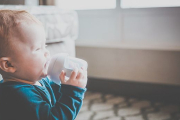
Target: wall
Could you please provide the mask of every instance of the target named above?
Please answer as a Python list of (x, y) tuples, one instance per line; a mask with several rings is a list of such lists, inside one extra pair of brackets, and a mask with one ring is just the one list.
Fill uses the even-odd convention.
[(89, 76), (92, 77), (104, 78), (120, 80), (136, 81), (145, 82), (158, 83), (180, 85), (180, 73), (179, 75), (180, 67), (180, 23), (179, 25), (180, 17), (180, 8), (155, 8), (153, 9), (141, 9), (109, 10), (80, 11), (77, 11), (79, 15), (79, 20), (80, 32), (78, 40), (76, 42), (76, 53), (77, 57), (83, 58), (89, 62)]
[(88, 68), (88, 73), (90, 77), (104, 78), (118, 80), (126, 80), (130, 81), (147, 82), (153, 83), (174, 84), (178, 84), (180, 85), (180, 52), (178, 51), (171, 51), (153, 50), (129, 49), (113, 48), (109, 48), (87, 47), (76, 47), (76, 53), (77, 57), (85, 59), (88, 63), (89, 67)]

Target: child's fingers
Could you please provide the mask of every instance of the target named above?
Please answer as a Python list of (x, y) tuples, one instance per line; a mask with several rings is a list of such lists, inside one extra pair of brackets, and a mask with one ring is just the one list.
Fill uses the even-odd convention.
[(82, 79), (83, 75), (83, 70), (81, 69), (80, 68), (78, 74), (76, 78), (79, 80)]
[(81, 79), (87, 79), (87, 71), (84, 71), (83, 74), (83, 78)]
[(60, 77), (59, 77), (61, 81), (62, 84), (65, 83), (65, 73), (63, 69), (61, 73), (60, 72)]
[(69, 79), (71, 80), (75, 80), (77, 76), (78, 72), (78, 68), (76, 68), (72, 71), (71, 75)]

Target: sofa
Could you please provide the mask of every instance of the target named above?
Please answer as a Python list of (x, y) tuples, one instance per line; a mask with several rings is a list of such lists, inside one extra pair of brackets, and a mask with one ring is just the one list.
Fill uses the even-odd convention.
[[(32, 6), (14, 5), (0, 5), (0, 9), (6, 9), (21, 10), (25, 10), (31, 13), (32, 14), (41, 21), (44, 27), (46, 33), (46, 37), (47, 41), (46, 42), (48, 46), (47, 47), (47, 48), (50, 52), (51, 56), (52, 55), (59, 53), (67, 53), (71, 56), (75, 56), (75, 40), (77, 39), (78, 35), (78, 17), (76, 12), (71, 10), (64, 10), (54, 6)], [(0, 81), (2, 78), (0, 74), (0, 76)]]

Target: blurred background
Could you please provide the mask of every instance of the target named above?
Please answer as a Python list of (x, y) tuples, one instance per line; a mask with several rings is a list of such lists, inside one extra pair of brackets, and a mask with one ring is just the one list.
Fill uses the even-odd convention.
[[(75, 42), (76, 57), (84, 59), (88, 62), (88, 86), (87, 103), (82, 112), (84, 115), (89, 116), (87, 119), (95, 119), (103, 120), (107, 119), (114, 120), (118, 119), (125, 120), (142, 120), (162, 120), (179, 120), (180, 118), (179, 112), (180, 90), (180, 8), (180, 0), (0, 0), (0, 5), (14, 5), (37, 6), (55, 6), (62, 9), (66, 9), (76, 11), (78, 16), (78, 37)], [(113, 113), (109, 113), (103, 109), (98, 111), (93, 111), (93, 103), (106, 103), (110, 98), (120, 102), (111, 103), (111, 107), (107, 110), (113, 109)], [(125, 113), (132, 113), (133, 110), (128, 108), (133, 106), (133, 104), (138, 103), (140, 104), (140, 113), (120, 115), (122, 112), (118, 106), (123, 103), (128, 110), (125, 110)], [(165, 109), (172, 110), (171, 112), (167, 111), (162, 113), (162, 107), (159, 106), (167, 106), (170, 104), (175, 104)], [(149, 113), (155, 113), (156, 117), (150, 114), (143, 108), (154, 109)], [(110, 115), (111, 116), (101, 117), (96, 117), (98, 116)], [(156, 106), (156, 102), (160, 102), (158, 107)], [(85, 116), (79, 119), (85, 120)], [(166, 116), (167, 112), (171, 116)], [(132, 100), (134, 102), (128, 102)], [(120, 95), (122, 99), (119, 98)]]

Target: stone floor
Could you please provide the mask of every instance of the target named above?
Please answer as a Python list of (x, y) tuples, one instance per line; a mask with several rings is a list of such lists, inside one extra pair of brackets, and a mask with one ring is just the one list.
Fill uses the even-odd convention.
[(175, 104), (166, 103), (158, 102), (154, 102), (147, 100), (138, 99), (134, 98), (129, 98), (121, 96), (117, 96), (109, 94), (103, 94), (95, 92), (90, 92), (88, 91), (85, 96), (84, 103), (76, 119), (77, 120), (180, 120), (180, 106)]

